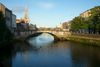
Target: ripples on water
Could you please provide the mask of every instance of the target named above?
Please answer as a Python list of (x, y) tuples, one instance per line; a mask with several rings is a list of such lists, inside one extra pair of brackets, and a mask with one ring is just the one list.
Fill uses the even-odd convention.
[[(4, 49), (0, 50), (1, 51), (0, 54), (0, 67), (100, 67), (100, 47), (96, 47), (83, 45), (77, 43), (66, 41), (68, 42), (59, 42), (53, 43), (53, 38), (49, 39), (48, 37), (45, 37), (49, 35), (46, 35), (46, 33), (44, 37), (44, 34), (41, 35), (43, 37), (38, 36), (37, 38), (33, 38), (28, 42), (32, 44), (30, 45), (29, 45), (25, 43), (19, 43), (13, 44), (13, 46), (12, 47), (8, 47)], [(41, 39), (42, 37), (46, 39)], [(47, 41), (51, 40), (50, 41), (50, 42)], [(38, 40), (40, 41), (37, 41)]]

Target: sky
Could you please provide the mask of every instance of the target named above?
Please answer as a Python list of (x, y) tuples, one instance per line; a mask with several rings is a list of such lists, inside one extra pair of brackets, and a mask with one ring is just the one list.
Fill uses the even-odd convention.
[(42, 26), (49, 27), (55, 27), (61, 23), (66, 22), (71, 20), (75, 17), (78, 16), (85, 11), (92, 8), (96, 6), (100, 6), (100, 0), (0, 0), (1, 4), (2, 3), (8, 8), (13, 11), (13, 12), (17, 17), (18, 18), (22, 18), (24, 15), (24, 8), (27, 7), (28, 7), (30, 22), (30, 23), (35, 24), (39, 27), (44, 27)]

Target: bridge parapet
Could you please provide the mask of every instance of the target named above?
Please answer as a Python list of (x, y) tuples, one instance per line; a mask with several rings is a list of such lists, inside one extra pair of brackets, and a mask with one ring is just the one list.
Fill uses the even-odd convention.
[(70, 36), (72, 34), (68, 31), (37, 31), (37, 32), (50, 33), (51, 33), (57, 36), (57, 37), (61, 37), (64, 38)]
[(55, 35), (70, 35), (71, 33), (67, 31), (36, 31), (38, 32), (49, 33), (51, 33)]
[(50, 35), (54, 36), (55, 40), (67, 40), (67, 38), (72, 34), (70, 32), (66, 31), (31, 31), (27, 32), (20, 32), (20, 36), (17, 36), (25, 39), (29, 38), (40, 35), (40, 34), (45, 33), (52, 34)]

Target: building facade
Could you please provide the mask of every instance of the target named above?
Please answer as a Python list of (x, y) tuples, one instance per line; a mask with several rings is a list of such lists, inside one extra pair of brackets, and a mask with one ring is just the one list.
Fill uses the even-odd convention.
[(62, 29), (65, 31), (70, 31), (70, 22), (71, 21), (62, 23)]
[(5, 14), (6, 24), (9, 29), (12, 30), (12, 11), (7, 8), (5, 10)]
[(17, 27), (16, 22), (16, 15), (12, 14), (12, 30), (15, 31), (16, 31)]
[(36, 25), (30, 24), (29, 26), (29, 30), (37, 31), (35, 30), (37, 30), (37, 26)]
[(13, 28), (17, 27), (16, 26), (16, 15), (13, 15), (11, 10), (10, 10), (1, 3), (0, 4), (0, 10), (3, 14), (5, 18), (6, 24), (6, 25), (10, 31), (13, 31)]
[(20, 31), (28, 31), (29, 29), (29, 23), (24, 23), (26, 22), (22, 19), (16, 19), (17, 25), (17, 30)]
[(92, 11), (88, 10), (84, 12), (79, 15), (84, 18), (89, 18), (87, 17), (91, 16), (91, 12)]
[(2, 12), (5, 18), (5, 8), (6, 8), (1, 2), (0, 4), (0, 12)]

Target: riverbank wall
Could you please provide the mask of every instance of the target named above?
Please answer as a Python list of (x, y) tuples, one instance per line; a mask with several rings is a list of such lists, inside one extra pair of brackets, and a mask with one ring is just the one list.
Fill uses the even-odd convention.
[(70, 35), (68, 38), (67, 36), (67, 40), (77, 42), (88, 45), (95, 46), (100, 46), (100, 35), (94, 34), (96, 35), (92, 34), (74, 34)]

